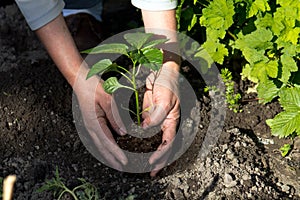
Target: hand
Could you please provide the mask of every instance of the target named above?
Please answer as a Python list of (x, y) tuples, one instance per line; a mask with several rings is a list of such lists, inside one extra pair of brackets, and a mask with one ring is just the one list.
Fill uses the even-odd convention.
[(149, 175), (155, 176), (166, 164), (168, 157), (170, 156), (172, 144), (176, 134), (176, 128), (179, 120), (180, 114), (180, 104), (178, 88), (178, 78), (179, 72), (166, 64), (165, 63), (161, 70), (155, 75), (154, 73), (150, 74), (146, 81), (146, 85), (147, 89), (144, 95), (143, 109), (148, 111), (143, 112), (143, 116), (144, 120), (142, 124), (143, 128), (146, 128), (157, 125), (161, 123), (161, 130), (163, 131), (162, 142), (158, 148), (157, 151), (152, 154), (149, 160), (150, 165), (155, 164), (154, 168)]
[(121, 171), (122, 169), (122, 165), (126, 165), (128, 161), (125, 155), (122, 150), (117, 144), (112, 135), (107, 123), (110, 123), (111, 127), (120, 135), (126, 135), (126, 130), (124, 124), (123, 124), (118, 112), (114, 101), (111, 95), (108, 94), (103, 90), (101, 82), (97, 77), (92, 77), (86, 81), (83, 77), (77, 79), (75, 86), (73, 87), (78, 100), (82, 115), (84, 123), (89, 135), (98, 151), (97, 154), (99, 153), (108, 163), (112, 167)]

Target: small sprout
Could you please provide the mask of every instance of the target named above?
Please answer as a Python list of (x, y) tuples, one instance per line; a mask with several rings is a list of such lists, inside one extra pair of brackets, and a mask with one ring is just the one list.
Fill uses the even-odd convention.
[(291, 151), (292, 147), (293, 146), (289, 144), (285, 144), (280, 148), (281, 154), (283, 157), (287, 156), (290, 151)]
[(82, 178), (78, 178), (78, 179), (81, 183), (82, 184), (72, 189), (70, 189), (63, 183), (64, 179), (60, 177), (58, 169), (56, 166), (55, 177), (51, 179), (46, 181), (46, 184), (45, 184), (40, 188), (36, 191), (38, 192), (51, 191), (49, 190), (53, 191), (53, 196), (58, 198), (56, 199), (58, 200), (62, 199), (64, 195), (68, 193), (70, 195), (71, 195), (74, 200), (87, 200), (85, 199), (94, 200), (98, 200), (99, 198), (99, 194), (97, 188), (93, 185)]
[(239, 93), (235, 93), (234, 88), (234, 83), (232, 80), (232, 74), (227, 68), (223, 68), (222, 70), (221, 68), (221, 77), (226, 87), (225, 94), (226, 101), (228, 104), (229, 109), (236, 113), (243, 111), (239, 108), (240, 107), (239, 102), (241, 98), (241, 96)]

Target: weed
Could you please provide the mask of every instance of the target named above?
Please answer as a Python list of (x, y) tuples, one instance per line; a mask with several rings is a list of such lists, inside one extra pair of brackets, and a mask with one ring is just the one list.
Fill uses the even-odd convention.
[(72, 189), (68, 188), (64, 183), (64, 179), (60, 177), (59, 172), (57, 167), (56, 166), (55, 177), (49, 180), (47, 180), (45, 184), (40, 188), (36, 191), (39, 192), (50, 191), (50, 190), (54, 191), (54, 196), (58, 198), (56, 199), (58, 200), (62, 199), (63, 196), (68, 193), (72, 196), (74, 200), (97, 200), (99, 199), (99, 195), (98, 191), (95, 186), (90, 183), (88, 183), (85, 179), (81, 178), (77, 178), (81, 183), (81, 185), (79, 185)]
[(221, 68), (221, 77), (225, 85), (226, 89), (225, 93), (226, 101), (228, 104), (229, 109), (236, 113), (243, 111), (238, 107), (240, 107), (239, 102), (241, 98), (241, 96), (239, 93), (235, 93), (234, 88), (234, 83), (232, 80), (232, 74), (227, 68), (223, 68), (222, 70)]

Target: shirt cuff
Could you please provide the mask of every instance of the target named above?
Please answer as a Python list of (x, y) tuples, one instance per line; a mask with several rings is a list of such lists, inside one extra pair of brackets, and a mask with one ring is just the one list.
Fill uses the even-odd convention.
[(132, 4), (136, 7), (145, 10), (152, 11), (156, 11), (171, 10), (176, 8), (177, 6), (177, 0), (131, 0)]
[(57, 17), (62, 11), (65, 5), (63, 1), (59, 0), (16, 0), (16, 2), (18, 6), (25, 18), (29, 26), (32, 30), (36, 30), (40, 28), (48, 23)]

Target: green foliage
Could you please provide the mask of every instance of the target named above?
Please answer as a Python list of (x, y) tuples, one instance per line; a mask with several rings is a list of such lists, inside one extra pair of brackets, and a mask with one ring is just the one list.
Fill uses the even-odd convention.
[(58, 200), (62, 199), (64, 195), (68, 193), (72, 196), (74, 200), (98, 200), (99, 196), (98, 191), (96, 187), (90, 183), (89, 183), (84, 179), (80, 178), (78, 179), (81, 183), (82, 184), (72, 189), (69, 189), (64, 183), (65, 180), (59, 176), (59, 172), (57, 166), (56, 168), (55, 177), (50, 180), (47, 180), (45, 184), (40, 188), (36, 192), (53, 191), (54, 197), (57, 197), (57, 200)]
[(136, 112), (132, 112), (136, 114), (138, 126), (141, 122), (140, 115), (140, 107), (138, 97), (138, 89), (136, 83), (136, 77), (140, 71), (140, 67), (144, 66), (154, 71), (158, 71), (161, 67), (163, 62), (163, 54), (161, 50), (155, 47), (158, 45), (166, 42), (168, 39), (153, 39), (153, 34), (149, 33), (142, 33), (138, 32), (136, 33), (128, 33), (123, 36), (127, 44), (120, 43), (104, 44), (98, 46), (94, 48), (83, 51), (83, 53), (93, 54), (106, 53), (112, 53), (124, 55), (130, 59), (132, 63), (132, 70), (130, 71), (124, 67), (118, 65), (109, 59), (104, 59), (99, 61), (92, 66), (87, 75), (87, 79), (93, 76), (98, 74), (102, 75), (102, 74), (110, 71), (114, 71), (120, 74), (128, 80), (131, 85), (130, 86), (126, 86), (119, 83), (117, 77), (110, 77), (103, 83), (103, 87), (106, 92), (110, 94), (121, 88), (129, 89), (134, 91), (135, 95), (136, 105)]
[[(176, 14), (179, 22), (181, 30), (185, 29), (187, 33), (193, 37), (198, 39), (202, 44), (195, 53), (195, 57), (203, 55), (205, 50), (213, 60), (215, 62), (219, 64), (227, 64), (238, 58), (241, 62), (242, 71), (241, 76), (257, 84), (257, 92), (260, 103), (266, 104), (278, 98), (284, 110), (273, 119), (269, 119), (267, 123), (271, 128), (272, 134), (281, 137), (290, 137), (295, 133), (299, 135), (300, 120), (297, 99), (300, 94), (299, 68), (300, 42), (300, 0), (198, 0), (182, 0)], [(294, 110), (288, 109), (291, 105)], [(212, 62), (208, 59), (208, 63)]]
[(286, 137), (293, 134), (295, 132), (299, 137), (300, 133), (300, 88), (294, 87), (290, 88), (286, 88), (282, 89), (281, 90), (279, 94), (279, 100), (284, 110), (284, 111), (276, 115), (274, 119), (269, 119), (265, 122), (271, 127), (272, 133), (272, 134), (281, 138)]
[(227, 68), (223, 68), (222, 70), (221, 68), (221, 77), (224, 83), (226, 88), (225, 93), (226, 102), (227, 102), (229, 109), (236, 113), (243, 111), (240, 109), (239, 100), (241, 99), (241, 95), (239, 93), (235, 93), (234, 88), (234, 82), (232, 79), (232, 74)]
[(284, 157), (291, 151), (292, 147), (290, 144), (284, 144), (280, 149), (282, 156)]

